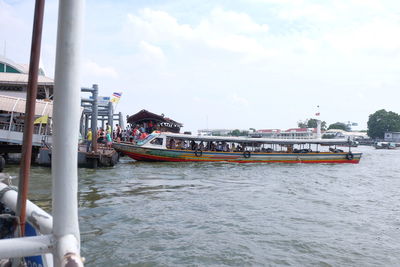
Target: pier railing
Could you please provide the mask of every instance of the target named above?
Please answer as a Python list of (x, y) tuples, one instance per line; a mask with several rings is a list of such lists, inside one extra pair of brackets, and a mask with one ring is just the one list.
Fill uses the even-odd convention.
[[(24, 124), (18, 124), (12, 123), (12, 124), (5, 122), (0, 122), (0, 142), (3, 142), (17, 144), (22, 144), (23, 138)], [(42, 146), (43, 142), (50, 145), (52, 142), (52, 129), (38, 125), (34, 127), (33, 136), (33, 146)]]
[[(11, 124), (7, 122), (0, 122), (0, 130), (3, 130), (17, 132), (21, 132), (21, 134), (24, 130), (24, 124), (22, 123), (11, 123)], [(47, 135), (51, 135), (51, 130), (50, 128), (45, 126), (46, 125), (35, 125), (34, 128), (34, 134)]]

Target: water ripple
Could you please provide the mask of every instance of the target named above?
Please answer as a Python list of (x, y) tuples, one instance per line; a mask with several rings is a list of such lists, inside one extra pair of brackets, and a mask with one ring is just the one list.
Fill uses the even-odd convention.
[[(117, 167), (99, 170), (79, 169), (79, 212), (82, 237), (82, 253), (87, 260), (86, 266), (399, 266), (398, 241), (400, 237), (400, 198), (398, 192), (400, 185), (400, 151), (381, 151), (366, 147), (360, 147), (364, 155), (359, 165), (311, 164), (238, 164), (216, 163), (152, 163), (134, 162), (125, 157)], [(33, 181), (30, 197), (50, 209), (50, 169), (32, 168)], [(9, 173), (18, 173), (18, 168), (10, 168)]]

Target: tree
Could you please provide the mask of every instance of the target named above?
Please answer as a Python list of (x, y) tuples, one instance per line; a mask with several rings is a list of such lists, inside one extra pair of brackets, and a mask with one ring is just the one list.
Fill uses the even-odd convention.
[(303, 121), (300, 121), (297, 123), (299, 128), (307, 128), (307, 120)]
[(349, 131), (351, 130), (349, 126), (347, 124), (340, 122), (335, 122), (337, 123), (330, 124), (328, 128), (328, 130), (331, 129), (340, 129), (345, 131)]
[[(312, 118), (308, 119), (304, 120), (306, 121), (299, 121), (298, 123), (298, 127), (301, 128), (317, 128), (317, 119), (313, 119)], [(327, 122), (323, 121), (321, 123), (321, 130), (326, 130), (326, 123)]]
[(400, 115), (396, 113), (391, 111), (387, 112), (385, 109), (381, 109), (370, 115), (369, 114), (369, 119), (367, 125), (368, 125), (368, 129), (367, 133), (369, 137), (374, 138), (384, 138), (384, 133), (388, 131), (400, 131)]
[(248, 135), (248, 131), (241, 131), (238, 129), (233, 130), (232, 133), (231, 131), (229, 135), (234, 136), (246, 136)]

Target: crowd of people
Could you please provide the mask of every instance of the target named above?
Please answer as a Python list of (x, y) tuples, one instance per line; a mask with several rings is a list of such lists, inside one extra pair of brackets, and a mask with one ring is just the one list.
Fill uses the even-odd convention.
[(181, 139), (168, 138), (167, 141), (167, 148), (172, 149), (195, 150), (217, 151), (230, 152), (237, 152), (244, 151), (244, 148), (239, 144), (232, 143), (230, 144), (226, 142), (212, 142), (214, 141), (207, 142), (199, 141), (201, 142), (196, 142), (193, 140), (190, 141)]
[[(139, 124), (132, 126), (128, 126), (124, 129), (117, 123), (113, 131), (108, 122), (104, 130), (102, 127), (98, 128), (96, 135), (96, 139), (98, 144), (103, 144), (108, 147), (112, 147), (112, 142), (130, 142), (135, 143), (146, 138), (151, 132), (158, 131), (159, 127), (155, 122), (149, 121), (151, 122)], [(89, 151), (92, 144), (93, 136), (92, 130), (88, 128), (88, 132), (86, 137), (87, 147), (87, 151)]]

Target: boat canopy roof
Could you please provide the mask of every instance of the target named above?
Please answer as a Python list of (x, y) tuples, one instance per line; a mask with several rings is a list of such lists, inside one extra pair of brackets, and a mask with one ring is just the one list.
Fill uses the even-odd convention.
[[(26, 99), (9, 96), (4, 95), (0, 95), (0, 110), (3, 111), (12, 112), (25, 113), (26, 101)], [(48, 115), (46, 116), (52, 117), (53, 105), (53, 101), (50, 101), (36, 100), (35, 112), (35, 116), (43, 116)]]
[(258, 138), (244, 137), (222, 136), (199, 136), (183, 134), (167, 133), (162, 133), (159, 135), (164, 135), (171, 138), (199, 141), (209, 142), (213, 141), (220, 142), (227, 142), (263, 144), (278, 144), (282, 145), (299, 144), (310, 144), (333, 145), (348, 145), (352, 142), (348, 139), (292, 139)]

